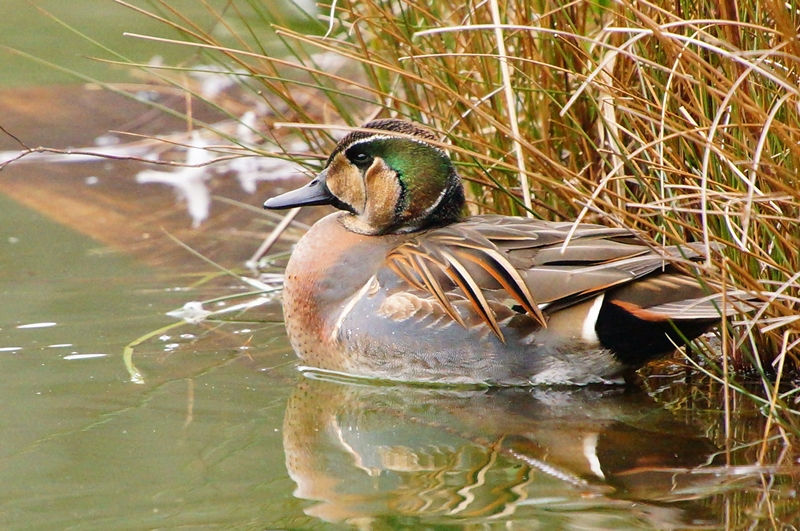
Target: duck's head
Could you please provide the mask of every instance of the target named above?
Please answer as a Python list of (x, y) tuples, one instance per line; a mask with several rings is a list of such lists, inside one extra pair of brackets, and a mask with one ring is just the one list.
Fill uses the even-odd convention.
[(374, 131), (357, 131), (349, 134), (340, 141), (328, 159), (322, 172), (306, 186), (267, 200), (263, 206), (268, 209), (283, 209), (307, 205), (330, 205), (350, 213), (342, 218), (346, 228), (354, 232), (371, 235), (411, 232), (454, 222), (460, 218), (465, 199), (461, 181), (448, 155), (430, 142), (437, 140), (430, 131), (408, 122), (392, 119), (368, 122), (362, 128)]

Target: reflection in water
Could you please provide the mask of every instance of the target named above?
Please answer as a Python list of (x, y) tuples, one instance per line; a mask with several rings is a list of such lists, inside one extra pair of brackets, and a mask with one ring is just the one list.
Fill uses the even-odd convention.
[(710, 526), (717, 519), (695, 500), (720, 492), (732, 479), (715, 465), (719, 459), (715, 446), (659, 407), (643, 392), (612, 388), (452, 390), (399, 386), (374, 386), (306, 378), (299, 383), (288, 403), (284, 424), (284, 443), (288, 472), (297, 485), (295, 496), (316, 502), (305, 513), (329, 522), (344, 522), (371, 529), (400, 524), (480, 524), (494, 528), (556, 529), (575, 526), (585, 529), (700, 528)]

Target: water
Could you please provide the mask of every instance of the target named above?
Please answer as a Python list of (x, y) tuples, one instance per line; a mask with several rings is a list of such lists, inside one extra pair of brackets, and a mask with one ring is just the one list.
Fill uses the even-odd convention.
[(369, 522), (373, 525), (481, 525), (491, 528), (553, 529), (579, 528), (602, 529), (658, 529), (712, 525), (714, 517), (700, 504), (690, 502), (698, 489), (710, 494), (730, 480), (710, 472), (694, 475), (693, 468), (718, 458), (712, 444), (656, 407), (645, 394), (609, 388), (527, 390), (513, 389), (460, 391), (394, 387), (358, 386), (344, 383), (307, 380), (299, 383), (290, 401), (284, 424), (284, 445), (289, 473), (298, 485), (296, 495), (316, 502), (305, 511), (329, 522)]
[[(276, 301), (247, 316), (260, 322), (216, 323), (168, 329), (134, 348), (133, 361), (144, 376), (144, 384), (134, 384), (123, 360), (123, 347), (143, 336), (178, 321), (164, 314), (189, 302), (248, 291), (239, 282), (220, 280), (201, 283), (217, 270), (198, 260), (168, 238), (164, 229), (228, 266), (238, 267), (255, 247), (265, 227), (263, 220), (245, 222), (240, 209), (223, 204), (213, 206), (213, 219), (194, 231), (184, 207), (176, 205), (174, 192), (165, 187), (136, 185), (134, 177), (141, 165), (99, 162), (87, 164), (23, 164), (6, 168), (0, 176), (0, 402), (0, 527), (11, 530), (68, 529), (243, 528), (287, 525), (301, 515), (284, 464), (281, 427), (284, 405), (296, 378), (292, 354), (276, 320), (281, 310)], [(126, 101), (76, 87), (5, 90), (0, 97), (4, 127), (26, 143), (56, 147), (89, 146), (108, 129), (126, 129), (146, 113)], [(109, 80), (122, 76), (76, 55), (86, 51), (86, 45), (37, 13), (30, 5), (14, 3), (3, 22), (0, 42)], [(159, 32), (110, 2), (77, 2), (65, 11), (63, 2), (37, 3), (118, 48), (124, 45), (134, 59), (146, 60), (157, 52), (176, 60), (176, 54), (149, 44), (146, 50), (130, 48), (121, 31)], [(70, 77), (3, 53), (5, 85), (24, 85), (67, 81)], [(143, 127), (163, 131), (180, 130), (181, 123), (150, 119)], [(16, 141), (3, 134), (0, 150), (20, 149)], [(228, 196), (253, 202), (253, 198), (236, 187)]]
[[(15, 0), (0, 0), (0, 58), (3, 74), (0, 84), (7, 86), (31, 86), (58, 83), (74, 83), (82, 80), (72, 72), (104, 81), (130, 81), (129, 70), (112, 66), (96, 59), (119, 61), (121, 55), (129, 62), (145, 64), (158, 54), (169, 64), (177, 64), (196, 55), (197, 49), (173, 44), (157, 43), (125, 34), (134, 34), (176, 39), (177, 32), (154, 19), (108, 0), (38, 0), (34, 2), (19, 2)], [(226, 33), (222, 30), (215, 14), (224, 10), (228, 0), (212, 0), (201, 2), (190, 0), (170, 0), (167, 4), (177, 12), (196, 22), (199, 28), (214, 32), (215, 36), (226, 41)], [(283, 26), (305, 18), (296, 7), (285, 7), (285, 2), (264, 2), (266, 9)], [(240, 5), (239, 13), (244, 16), (249, 27), (263, 36), (272, 34), (267, 23), (245, 6)], [(155, 11), (168, 18), (170, 13), (147, 0), (133, 0), (128, 3), (141, 8)], [(246, 29), (238, 24), (239, 17), (228, 11), (228, 25), (242, 35)], [(37, 57), (41, 61), (33, 61), (4, 47)], [(308, 9), (313, 11), (313, 4), (308, 2), (296, 2)], [(267, 51), (275, 51), (279, 47), (275, 41), (275, 46)]]
[[(250, 287), (222, 275), (172, 240), (171, 235), (226, 267), (239, 269), (275, 221), (221, 201), (212, 202), (209, 219), (193, 230), (184, 206), (166, 186), (136, 184), (135, 175), (143, 166), (125, 161), (79, 164), (15, 164), (0, 173), (0, 423), (0, 527), (11, 530), (306, 529), (771, 529), (796, 522), (796, 471), (791, 456), (769, 455), (765, 462), (781, 466), (755, 467), (763, 415), (742, 405), (734, 411), (735, 441), (726, 450), (718, 402), (692, 404), (688, 386), (648, 384), (653, 391), (604, 387), (519, 390), (431, 389), (334, 381), (300, 375), (282, 327), (279, 300), (194, 326), (165, 315), (188, 302), (246, 293)], [(144, 114), (133, 104), (75, 87), (2, 92), (3, 125), (32, 145), (91, 145), (96, 137)], [(230, 176), (214, 179), (215, 193), (256, 206), (283, 183), (261, 185), (257, 194), (247, 194)], [(133, 342), (133, 361), (144, 383), (135, 383), (122, 353)], [(149, 120), (143, 127), (178, 131), (181, 123)], [(213, 311), (253, 297), (206, 304)], [(3, 136), (0, 151), (19, 148), (15, 141)]]
[(197, 340), (205, 332), (197, 328), (174, 329), (135, 352), (135, 363), (145, 375), (145, 385), (133, 385), (122, 361), (122, 346), (173, 321), (163, 314), (199, 293), (173, 289), (187, 284), (185, 272), (150, 267), (127, 255), (105, 252), (102, 246), (0, 196), (2, 263), (2, 290), (0, 294), (0, 400), (4, 405), (0, 414), (2, 465), (0, 469), (0, 520), (4, 529), (135, 529), (249, 521), (283, 501), (263, 496), (263, 492), (280, 492), (290, 498), (292, 489), (284, 470), (280, 429), (283, 405), (294, 378), (292, 368), (272, 369), (286, 362), (287, 347), (250, 354), (241, 347), (251, 338), (257, 344), (267, 343), (250, 324), (233, 324)]

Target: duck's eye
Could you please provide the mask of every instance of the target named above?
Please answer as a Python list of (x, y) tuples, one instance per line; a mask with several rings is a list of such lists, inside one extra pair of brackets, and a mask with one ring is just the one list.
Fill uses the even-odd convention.
[(365, 166), (371, 164), (373, 158), (368, 154), (362, 151), (357, 151), (348, 154), (348, 159), (353, 163), (359, 166)]

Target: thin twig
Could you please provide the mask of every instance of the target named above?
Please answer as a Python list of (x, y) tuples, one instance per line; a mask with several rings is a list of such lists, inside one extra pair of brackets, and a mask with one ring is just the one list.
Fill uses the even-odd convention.
[(4, 127), (0, 124), (0, 131), (1, 131), (5, 134), (10, 137), (16, 142), (22, 146), (25, 150), (29, 150), (30, 148), (20, 139), (15, 135), (9, 131)]
[(124, 161), (135, 161), (155, 165), (179, 167), (202, 167), (225, 161), (243, 157), (245, 155), (228, 155), (220, 157), (198, 164), (188, 164), (181, 162), (173, 161), (155, 160), (144, 157), (115, 155), (102, 153), (94, 151), (49, 148), (47, 147), (38, 147), (18, 152), (13, 157), (0, 161), (0, 170), (10, 164), (18, 161), (34, 154), (48, 153), (78, 158), (83, 157)]
[(290, 210), (268, 236), (252, 256), (245, 264), (249, 269), (255, 269), (258, 262), (269, 250), (278, 239), (299, 212), (301, 208), (297, 207)]
[(779, 394), (779, 390), (784, 368), (784, 364), (788, 351), (787, 347), (790, 330), (785, 330), (783, 336), (783, 340), (781, 352), (778, 357), (779, 364), (775, 381), (773, 385), (772, 394), (770, 401), (770, 406), (766, 424), (764, 430), (764, 437), (758, 458), (758, 463), (762, 465), (766, 456), (767, 448), (767, 440), (772, 426)]
[(726, 464), (730, 465), (731, 435), (731, 429), (730, 378), (728, 345), (727, 300), (728, 291), (727, 284), (728, 269), (727, 265), (728, 257), (724, 255), (722, 269), (722, 322), (721, 326), (722, 338), (723, 389), (724, 409), (725, 452), (726, 458)]

